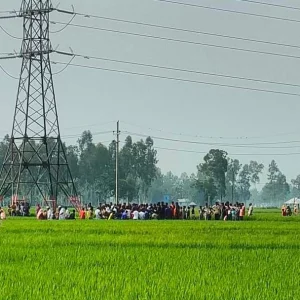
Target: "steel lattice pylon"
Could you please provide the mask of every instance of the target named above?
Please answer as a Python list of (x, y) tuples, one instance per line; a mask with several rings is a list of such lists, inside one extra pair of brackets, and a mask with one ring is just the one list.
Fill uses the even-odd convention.
[(77, 193), (68, 164), (65, 151), (61, 140), (56, 103), (51, 70), (50, 54), (52, 50), (49, 34), (49, 17), (52, 7), (49, 0), (22, 0), (20, 15), (23, 19), (23, 40), (21, 49), (22, 63), (12, 131), (9, 148), (0, 173), (0, 195), (5, 196), (11, 193), (16, 197), (28, 195), (32, 189), (37, 189), (44, 200), (50, 199), (57, 200), (58, 194), (62, 192), (69, 197), (75, 198)]

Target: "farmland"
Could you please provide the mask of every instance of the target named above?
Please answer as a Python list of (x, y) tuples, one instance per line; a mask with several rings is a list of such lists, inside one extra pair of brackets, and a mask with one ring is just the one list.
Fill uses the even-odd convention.
[(299, 275), (300, 263), (299, 251), (300, 247), (300, 217), (282, 218), (279, 211), (258, 212), (253, 220), (241, 222), (189, 221), (98, 221), (91, 220), (59, 221), (38, 221), (34, 219), (9, 219), (1, 223), (0, 230), (0, 252), (1, 270), (0, 275), (1, 299), (300, 299)]

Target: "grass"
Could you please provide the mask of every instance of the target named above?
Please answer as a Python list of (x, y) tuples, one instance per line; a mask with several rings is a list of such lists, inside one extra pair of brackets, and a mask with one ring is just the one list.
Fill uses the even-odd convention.
[(299, 275), (300, 263), (299, 250), (300, 226), (300, 217), (282, 218), (279, 211), (259, 211), (252, 222), (178, 221), (95, 221), (90, 220), (80, 221), (38, 221), (34, 219), (8, 219), (0, 224), (0, 254), (1, 270), (0, 275), (1, 299), (153, 299), (300, 299)]

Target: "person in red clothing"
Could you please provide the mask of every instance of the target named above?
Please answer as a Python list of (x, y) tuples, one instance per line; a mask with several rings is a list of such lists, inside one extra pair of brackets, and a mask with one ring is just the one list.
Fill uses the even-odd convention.
[(245, 207), (244, 203), (242, 203), (240, 209), (240, 220), (242, 221), (244, 219), (245, 213)]
[(85, 219), (85, 215), (86, 215), (84, 207), (83, 209), (82, 207), (79, 213), (80, 220), (81, 219)]

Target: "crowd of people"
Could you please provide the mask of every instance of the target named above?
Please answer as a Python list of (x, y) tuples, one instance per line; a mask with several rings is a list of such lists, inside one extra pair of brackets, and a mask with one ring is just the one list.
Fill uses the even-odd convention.
[(292, 212), (292, 210), (290, 206), (284, 204), (281, 208), (281, 212), (282, 216), (292, 216), (293, 212), (295, 215), (298, 215), (299, 209), (299, 204), (294, 204), (294, 208)]
[[(38, 203), (35, 209), (35, 215), (38, 220), (73, 220), (77, 217), (80, 219), (94, 219), (98, 220), (102, 219), (111, 220), (152, 220), (197, 220), (213, 220), (236, 221), (243, 221), (246, 214), (246, 208), (244, 203), (238, 203), (232, 204), (228, 202), (224, 203), (217, 202), (213, 205), (207, 205), (198, 207), (194, 206), (180, 206), (178, 202), (173, 202), (170, 204), (162, 202), (155, 204), (120, 204), (116, 205), (112, 203), (106, 204), (99, 204), (95, 209), (91, 203), (82, 207), (79, 211), (77, 216), (75, 209), (70, 209), (65, 206), (58, 206), (57, 208), (53, 209), (49, 206), (44, 209)], [(8, 211), (9, 216), (29, 216), (29, 212), (30, 208), (29, 204), (21, 204), (9, 206)], [(248, 209), (248, 216), (253, 215), (253, 206), (250, 202)], [(6, 219), (5, 210), (0, 208), (0, 219)]]
[[(232, 204), (228, 202), (224, 203), (217, 202), (212, 206), (207, 205), (199, 207), (198, 212), (196, 206), (180, 206), (178, 202), (176, 203), (173, 202), (169, 205), (168, 203), (160, 202), (156, 204), (123, 204), (115, 205), (111, 203), (99, 205), (95, 210), (91, 204), (81, 208), (79, 215), (79, 219), (106, 219), (110, 220), (113, 219), (126, 220), (130, 219), (135, 220), (148, 220), (152, 219), (169, 220), (171, 219), (176, 220), (194, 220), (198, 219), (203, 220), (232, 220), (236, 221), (243, 220), (246, 214), (246, 206), (242, 203), (238, 203)], [(248, 210), (248, 216), (253, 215), (253, 205), (250, 203)]]
[[(26, 201), (22, 201), (22, 202), (11, 204), (13, 205), (8, 205), (7, 212), (9, 217), (24, 216), (30, 216), (30, 204)], [(6, 213), (4, 209), (5, 208), (0, 207), (0, 219), (2, 220), (6, 219)]]
[(8, 205), (8, 215), (11, 216), (30, 216), (30, 205), (27, 201), (23, 201), (21, 202), (15, 203), (11, 205)]
[(69, 208), (64, 206), (58, 206), (55, 210), (51, 208), (48, 206), (44, 209), (38, 204), (36, 207), (36, 218), (39, 220), (74, 220), (76, 217), (76, 213), (75, 209), (69, 210)]

